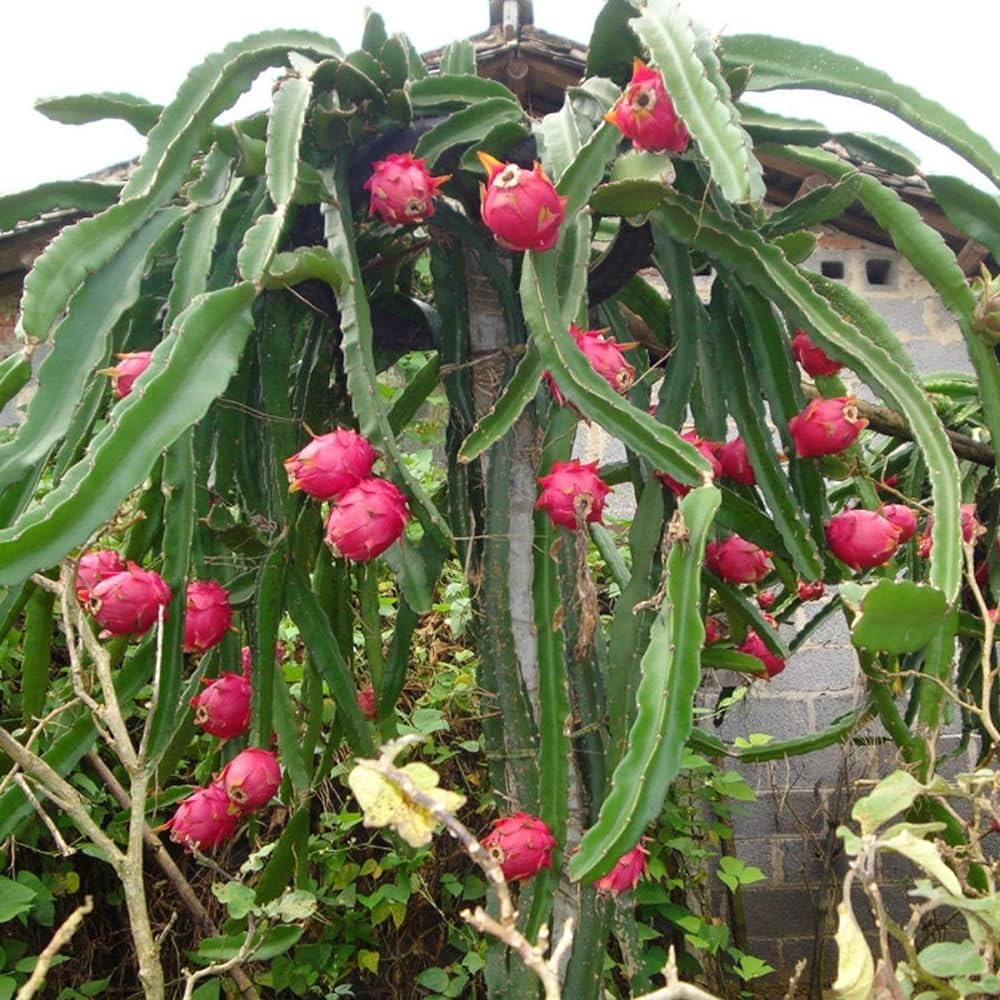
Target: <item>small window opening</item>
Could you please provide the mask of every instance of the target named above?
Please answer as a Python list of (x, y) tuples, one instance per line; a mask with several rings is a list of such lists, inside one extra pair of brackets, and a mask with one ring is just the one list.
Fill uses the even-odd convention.
[(825, 277), (836, 280), (843, 280), (844, 276), (844, 265), (842, 261), (834, 260), (826, 260), (821, 262), (821, 274)]
[(873, 258), (866, 261), (866, 274), (867, 280), (869, 285), (880, 285), (882, 286), (891, 284), (891, 277), (892, 265), (889, 259)]

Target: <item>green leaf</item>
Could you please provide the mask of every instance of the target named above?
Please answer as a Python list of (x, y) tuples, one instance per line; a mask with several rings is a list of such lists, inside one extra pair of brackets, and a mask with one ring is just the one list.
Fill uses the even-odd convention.
[(662, 199), (664, 190), (664, 184), (651, 180), (633, 179), (613, 182), (600, 185), (594, 190), (589, 202), (591, 210), (596, 214), (629, 217), (645, 213), (658, 206)]
[(406, 89), (413, 107), (417, 109), (445, 104), (457, 104), (468, 105), (492, 98), (500, 98), (519, 105), (516, 95), (500, 82), (472, 75), (458, 74), (428, 77), (410, 82)]
[(707, 534), (720, 501), (719, 490), (707, 485), (691, 491), (679, 504), (681, 519), (675, 527), (675, 539), (667, 558), (665, 592), (642, 662), (642, 676), (636, 694), (637, 713), (629, 735), (627, 750), (614, 772), (609, 793), (603, 804), (597, 821), (585, 834), (579, 850), (570, 860), (569, 871), (573, 880), (596, 878), (608, 871), (620, 856), (635, 845), (650, 822), (662, 809), (664, 795), (679, 770), (685, 743), (692, 727), (693, 700), (700, 676), (700, 657), (704, 634), (700, 603), (700, 578)]
[(13, 194), (0, 196), (0, 232), (11, 230), (20, 222), (32, 222), (45, 213), (61, 210), (76, 210), (89, 213), (103, 211), (116, 201), (121, 185), (91, 181), (61, 181), (41, 184), (31, 189)]
[[(0, 446), (0, 489), (20, 481), (42, 464), (51, 449), (67, 431), (86, 385), (96, 369), (108, 356), (110, 332), (124, 313), (138, 298), (149, 255), (163, 236), (182, 221), (183, 210), (177, 207), (158, 214), (135, 233), (105, 266), (90, 278), (73, 296), (67, 312), (56, 329), (52, 349), (39, 367), (37, 388), (28, 407), (27, 415), (13, 439)], [(55, 300), (62, 295), (62, 276), (55, 276), (47, 293), (45, 285), (34, 285), (32, 296), (51, 294)], [(87, 221), (98, 222), (103, 216)]]
[(347, 282), (347, 276), (341, 264), (323, 247), (300, 247), (293, 250), (275, 254), (262, 280), (264, 288), (288, 288), (310, 279), (322, 280), (335, 292), (343, 289)]
[(879, 838), (879, 848), (891, 850), (903, 855), (937, 879), (947, 890), (957, 895), (963, 894), (961, 884), (952, 869), (947, 865), (934, 844), (914, 835), (909, 829), (899, 829), (891, 837)]
[[(260, 962), (265, 962), (289, 950), (304, 934), (304, 927), (280, 925), (257, 931), (255, 935), (256, 942), (250, 953), (249, 960)], [(195, 960), (206, 965), (213, 962), (224, 962), (234, 957), (239, 951), (245, 939), (243, 934), (205, 938), (201, 941), (197, 949), (191, 956)]]
[(22, 662), (21, 673), (22, 719), (26, 726), (33, 726), (33, 719), (41, 717), (50, 685), (50, 672), (52, 664), (52, 642), (55, 619), (53, 615), (55, 594), (37, 587), (27, 602), (21, 639)]
[(765, 667), (760, 658), (747, 654), (741, 653), (736, 650), (713, 644), (704, 648), (701, 654), (701, 663), (703, 668), (724, 669), (742, 673), (759, 674), (765, 672)]
[(894, 816), (906, 810), (925, 789), (910, 773), (903, 771), (896, 771), (880, 781), (870, 793), (857, 801), (851, 810), (851, 817), (861, 825), (862, 834), (867, 835), (873, 833), (882, 825)]
[(85, 456), (41, 502), (21, 516), (12, 527), (0, 531), (0, 583), (15, 583), (37, 570), (52, 566), (75, 546), (83, 543), (94, 529), (111, 518), (123, 499), (149, 472), (161, 452), (207, 411), (209, 405), (225, 388), (236, 366), (252, 325), (250, 309), (254, 296), (253, 286), (244, 284), (198, 297), (178, 319), (172, 335), (157, 347), (140, 385), (114, 407), (108, 424), (93, 438)]
[(991, 251), (995, 261), (1000, 261), (1000, 197), (985, 192), (956, 177), (941, 175), (928, 175), (926, 179), (938, 204), (952, 223), (965, 234), (981, 243)]
[(433, 167), (439, 157), (447, 150), (457, 145), (478, 142), (498, 125), (521, 122), (524, 114), (520, 106), (502, 97), (490, 97), (449, 115), (440, 123), (421, 136), (414, 148), (414, 155), (425, 159), (429, 170)]
[(912, 88), (897, 83), (885, 73), (871, 68), (859, 61), (818, 46), (807, 45), (785, 38), (748, 34), (726, 36), (723, 46), (723, 65), (728, 69), (748, 65), (753, 66), (748, 88), (755, 91), (789, 88), (817, 89), (857, 99), (884, 109), (930, 137), (946, 145), (980, 170), (1000, 186), (1000, 157), (987, 141), (968, 127), (965, 121)]
[(357, 703), (357, 688), (331, 629), (328, 619), (302, 570), (294, 565), (289, 569), (288, 588), (288, 611), (297, 626), (308, 649), (313, 667), (321, 673), (337, 705), (338, 716), (353, 750), (358, 756), (371, 756), (374, 750), (370, 730), (361, 713)]
[(922, 949), (916, 957), (921, 968), (932, 975), (947, 978), (966, 975), (981, 975), (987, 972), (985, 963), (975, 944), (970, 939), (960, 942), (936, 942)]
[(342, 51), (335, 41), (313, 32), (278, 30), (251, 35), (210, 56), (190, 73), (150, 133), (146, 150), (128, 180), (122, 193), (124, 200), (141, 199), (156, 202), (170, 197), (185, 179), (192, 159), (202, 144), (204, 133), (216, 118), (233, 104), (259, 73), (271, 66), (284, 64), (291, 49), (313, 58), (342, 58)]
[(36, 892), (32, 889), (8, 878), (0, 876), (0, 924), (3, 924), (30, 910), (34, 904)]
[(77, 125), (113, 119), (125, 121), (143, 135), (148, 134), (160, 117), (163, 107), (131, 94), (103, 92), (37, 100), (34, 109), (52, 120), (64, 124)]
[(838, 927), (835, 937), (838, 949), (838, 964), (837, 977), (832, 987), (839, 1000), (870, 1000), (874, 978), (874, 961), (864, 935), (855, 917), (849, 902), (845, 900), (838, 905)]
[(650, 0), (639, 17), (628, 24), (649, 49), (654, 61), (664, 77), (667, 92), (701, 152), (708, 160), (713, 180), (718, 184), (725, 198), (731, 202), (760, 201), (764, 192), (761, 167), (751, 152), (749, 139), (739, 123), (739, 116), (731, 101), (728, 87), (722, 80), (717, 59), (710, 47), (701, 44), (687, 16), (675, 0)]
[(862, 614), (856, 621), (852, 630), (852, 643), (857, 646), (898, 654), (920, 650), (931, 640), (947, 613), (947, 604), (944, 594), (939, 590), (909, 581), (881, 579), (867, 592), (862, 603)]

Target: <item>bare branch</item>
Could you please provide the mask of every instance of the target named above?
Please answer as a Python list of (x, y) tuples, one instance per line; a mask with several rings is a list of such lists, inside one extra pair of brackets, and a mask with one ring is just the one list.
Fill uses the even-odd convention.
[(35, 966), (29, 978), (18, 991), (15, 1000), (30, 1000), (44, 983), (45, 976), (53, 960), (57, 957), (58, 953), (69, 941), (81, 925), (83, 918), (93, 910), (93, 896), (87, 895), (83, 904), (75, 909), (59, 927), (49, 942), (38, 956)]

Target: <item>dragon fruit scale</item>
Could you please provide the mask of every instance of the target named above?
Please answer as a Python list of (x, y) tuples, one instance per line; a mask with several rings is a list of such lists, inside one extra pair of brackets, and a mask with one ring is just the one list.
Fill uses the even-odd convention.
[(537, 162), (530, 171), (512, 163), (505, 164), (480, 151), (477, 155), (487, 172), (487, 183), (480, 187), (482, 220), (501, 246), (514, 251), (547, 251), (555, 245), (564, 216), (566, 199), (558, 194), (552, 182), (544, 173)]
[(392, 482), (376, 477), (372, 477), (362, 481), (341, 495), (331, 510), (326, 525), (326, 541), (335, 555), (359, 562), (366, 562), (375, 558), (402, 536), (410, 515), (406, 498)]
[(76, 588), (77, 600), (81, 606), (85, 606), (90, 599), (94, 588), (102, 581), (127, 570), (126, 564), (117, 552), (107, 549), (86, 551), (80, 558), (77, 567)]

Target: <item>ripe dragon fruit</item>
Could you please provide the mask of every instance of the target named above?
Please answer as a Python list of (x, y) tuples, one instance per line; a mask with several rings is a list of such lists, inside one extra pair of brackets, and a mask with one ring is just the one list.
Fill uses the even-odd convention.
[(754, 485), (756, 481), (755, 473), (749, 461), (746, 444), (740, 436), (718, 447), (716, 454), (723, 476), (743, 485)]
[(188, 653), (203, 652), (220, 642), (231, 625), (232, 615), (228, 591), (214, 580), (195, 580), (188, 584), (186, 591), (186, 604), (184, 628), (183, 650)]
[(614, 125), (631, 141), (635, 149), (657, 152), (681, 152), (687, 147), (690, 138), (687, 128), (677, 115), (672, 101), (666, 90), (662, 74), (635, 58), (631, 80), (622, 95), (604, 119)]
[(646, 857), (648, 852), (641, 843), (619, 858), (609, 873), (596, 881), (595, 885), (596, 891), (620, 895), (634, 889), (646, 871)]
[(239, 818), (238, 814), (232, 807), (225, 790), (217, 783), (196, 790), (189, 796), (180, 802), (174, 814), (163, 827), (170, 830), (171, 841), (184, 845), (189, 851), (192, 847), (204, 851), (209, 850), (235, 834)]
[(487, 848), (499, 863), (505, 877), (509, 881), (530, 879), (543, 868), (551, 868), (552, 855), (557, 843), (547, 825), (540, 819), (523, 812), (518, 812), (510, 816), (499, 818), (494, 822), (491, 830), (482, 840), (482, 845)]
[(369, 721), (375, 721), (377, 717), (376, 695), (372, 686), (368, 685), (358, 691), (356, 696), (358, 706), (364, 718)]
[(839, 453), (843, 451), (853, 443), (862, 429), (867, 426), (868, 421), (860, 417), (854, 397), (835, 397), (812, 400), (801, 413), (789, 421), (788, 426), (800, 458), (815, 457)]
[(125, 571), (110, 576), (96, 584), (91, 591), (88, 608), (95, 619), (107, 635), (122, 636), (143, 634), (156, 622), (160, 606), (166, 608), (171, 599), (170, 589), (157, 572), (144, 570), (135, 563), (129, 562)]
[[(626, 393), (634, 381), (634, 368), (627, 360), (615, 340), (605, 338), (603, 330), (582, 330), (572, 323), (569, 331), (581, 351), (587, 358), (594, 370), (619, 394)], [(551, 376), (546, 372), (545, 377), (554, 398), (560, 406), (565, 400)]]
[(258, 809), (270, 801), (280, 786), (281, 774), (276, 754), (272, 751), (258, 748), (248, 748), (235, 756), (223, 769), (216, 779), (238, 811), (245, 813)]
[(757, 658), (764, 666), (767, 677), (770, 678), (782, 672), (785, 668), (786, 663), (785, 659), (772, 652), (765, 644), (763, 640), (753, 629), (747, 631), (745, 641), (737, 647), (737, 651)]
[(597, 463), (582, 463), (575, 459), (564, 462), (554, 461), (550, 473), (537, 479), (541, 489), (534, 508), (546, 512), (554, 525), (575, 529), (584, 523), (601, 522), (604, 502), (610, 488), (597, 476)]
[(477, 156), (487, 171), (487, 183), (480, 186), (481, 214), (484, 223), (501, 246), (514, 251), (547, 251), (555, 245), (564, 216), (566, 199), (560, 196), (537, 162), (532, 170), (526, 170), (513, 163), (505, 164), (480, 151)]
[(792, 352), (798, 362), (810, 377), (825, 376), (831, 376), (840, 372), (844, 366), (830, 358), (821, 348), (816, 345), (802, 329), (797, 329), (791, 341)]
[(378, 214), (385, 222), (393, 225), (422, 223), (433, 215), (435, 209), (434, 200), (438, 188), (450, 179), (450, 174), (432, 178), (423, 159), (413, 157), (411, 152), (399, 154), (389, 154), (383, 159), (372, 163), (373, 174), (364, 185), (364, 189), (370, 192), (370, 212)]
[(720, 641), (724, 638), (724, 631), (720, 622), (716, 617), (709, 617), (704, 621), (705, 636), (703, 644), (705, 646), (712, 645)]
[(768, 551), (735, 534), (722, 541), (711, 542), (707, 544), (705, 561), (708, 569), (720, 578), (728, 582), (740, 584), (757, 582), (768, 574), (773, 568)]
[(856, 571), (881, 565), (891, 559), (899, 546), (900, 528), (875, 511), (854, 509), (841, 512), (834, 516), (826, 527), (826, 536), (829, 547), (835, 556)]
[(777, 598), (777, 594), (773, 591), (763, 591), (758, 593), (756, 598), (758, 606), (765, 611), (769, 610), (774, 604)]
[(122, 399), (131, 393), (135, 381), (149, 366), (152, 355), (151, 351), (116, 354), (119, 364), (102, 372), (111, 376), (114, 394), (118, 399)]
[(371, 476), (371, 468), (379, 455), (366, 438), (351, 429), (338, 428), (331, 432), (315, 437), (302, 449), (283, 463), (290, 480), (290, 493), (300, 490), (319, 500), (335, 500), (345, 492)]
[(406, 498), (392, 482), (372, 476), (359, 483), (341, 495), (328, 516), (325, 539), (334, 554), (358, 562), (366, 562), (375, 558), (402, 536), (410, 515)]
[(204, 731), (223, 740), (234, 738), (246, 732), (250, 725), (252, 694), (250, 679), (250, 647), (243, 647), (243, 674), (225, 673), (213, 680), (202, 679), (207, 688), (191, 699), (190, 705), (195, 708), (194, 723)]
[(917, 513), (911, 508), (902, 504), (886, 504), (879, 511), (884, 517), (899, 529), (899, 543), (902, 544), (908, 541), (916, 532), (918, 521)]
[(88, 551), (80, 557), (77, 570), (76, 585), (77, 600), (81, 606), (85, 606), (91, 598), (92, 592), (97, 584), (110, 577), (127, 570), (127, 566), (118, 553), (112, 550), (101, 549)]
[[(976, 508), (974, 503), (961, 504), (960, 511), (960, 519), (963, 542), (968, 543), (973, 542), (986, 531), (976, 515)], [(922, 558), (929, 558), (932, 548), (932, 530), (934, 522), (934, 515), (929, 515), (926, 520), (925, 529), (918, 542), (918, 555)]]
[[(711, 467), (713, 477), (717, 479), (722, 475), (722, 466), (717, 455), (720, 445), (714, 442), (703, 439), (696, 431), (691, 430), (680, 433), (680, 437), (694, 446), (701, 455), (706, 458)], [(685, 496), (693, 488), (689, 485), (682, 484), (663, 472), (656, 472), (657, 477), (677, 496)]]

